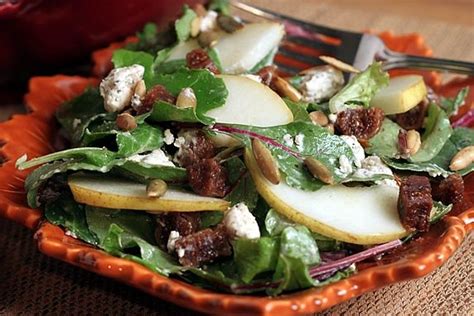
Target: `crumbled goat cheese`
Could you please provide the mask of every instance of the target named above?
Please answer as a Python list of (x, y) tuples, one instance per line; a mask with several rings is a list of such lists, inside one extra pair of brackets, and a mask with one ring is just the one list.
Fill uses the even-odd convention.
[(180, 136), (176, 138), (173, 145), (178, 148), (180, 148), (186, 143), (186, 139), (184, 137)]
[(347, 156), (343, 155), (342, 154), (339, 158), (339, 163), (340, 167), (339, 168), (340, 172), (347, 175), (352, 173), (352, 165), (350, 161)]
[(283, 140), (286, 146), (290, 147), (294, 145), (294, 141), (293, 137), (289, 134), (285, 134), (283, 137)]
[(258, 224), (255, 218), (251, 213), (248, 208), (244, 203), (238, 203), (229, 209), (225, 215), (223, 222), (228, 232), (231, 236), (249, 239), (255, 239), (260, 237), (260, 233)]
[(144, 72), (144, 67), (141, 65), (135, 64), (131, 66), (113, 69), (106, 78), (103, 79), (100, 85), (100, 93), (104, 100), (104, 107), (109, 112), (117, 112), (122, 110), (130, 104), (134, 91), (135, 85), (143, 78)]
[(185, 249), (181, 248), (180, 248), (178, 249), (177, 250), (177, 254), (179, 258), (182, 258), (183, 257), (185, 253)]
[(297, 134), (294, 139), (294, 141), (298, 150), (301, 151), (303, 151), (304, 147), (304, 142), (303, 144), (304, 139), (304, 135), (302, 134)]
[(175, 139), (174, 135), (171, 133), (170, 129), (166, 129), (164, 132), (164, 141), (166, 145), (170, 145), (174, 143)]
[(360, 168), (361, 164), (365, 157), (365, 154), (364, 149), (355, 136), (351, 135), (352, 136), (343, 135), (341, 136), (340, 136), (344, 141), (351, 149), (353, 153), (354, 157), (354, 163), (356, 167)]
[(334, 114), (332, 113), (328, 115), (328, 118), (330, 122), (334, 124), (336, 122), (337, 118), (337, 114)]
[[(386, 165), (383, 162), (378, 156), (370, 156), (362, 160), (361, 167), (354, 172), (353, 176), (360, 178), (369, 178), (375, 175), (380, 174), (393, 175), (392, 170)], [(391, 179), (385, 179), (383, 180), (375, 181), (376, 184), (387, 185), (391, 186), (398, 187), (398, 185), (395, 180)]]
[(209, 10), (205, 16), (201, 19), (200, 30), (201, 32), (205, 32), (210, 31), (216, 28), (217, 26), (217, 20), (218, 14), (216, 11), (210, 10)]
[(132, 161), (145, 163), (154, 166), (169, 166), (174, 167), (175, 165), (173, 163), (165, 153), (160, 149), (156, 149), (151, 152), (152, 153), (144, 154), (138, 154), (128, 157), (127, 160), (131, 160)]
[(301, 82), (300, 89), (303, 95), (303, 100), (307, 102), (320, 102), (324, 100), (328, 99), (334, 95), (343, 87), (344, 83), (344, 78), (342, 72), (332, 67), (328, 67), (323, 71), (316, 71), (303, 77)]
[(170, 253), (174, 251), (175, 249), (175, 244), (178, 239), (180, 239), (180, 235), (178, 231), (176, 231), (172, 230), (169, 235), (169, 237), (167, 243), (167, 248)]
[(242, 76), (257, 82), (260, 83), (262, 82), (262, 78), (260, 76), (256, 75), (248, 74), (243, 74), (245, 75), (240, 75)]

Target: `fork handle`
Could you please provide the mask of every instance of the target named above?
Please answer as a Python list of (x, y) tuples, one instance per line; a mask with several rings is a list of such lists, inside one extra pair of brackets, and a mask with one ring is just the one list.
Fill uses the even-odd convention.
[(410, 68), (439, 71), (445, 71), (468, 75), (474, 76), (474, 63), (444, 59), (408, 55), (396, 53), (385, 49), (382, 56), (378, 56), (378, 59), (383, 61), (383, 69), (388, 70), (396, 68)]

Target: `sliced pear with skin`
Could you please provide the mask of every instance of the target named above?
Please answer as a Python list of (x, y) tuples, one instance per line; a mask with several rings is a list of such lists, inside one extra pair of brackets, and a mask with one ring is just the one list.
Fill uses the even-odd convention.
[(240, 124), (262, 127), (267, 127), (287, 124), (293, 121), (293, 114), (281, 97), (267, 86), (246, 77), (229, 75), (220, 75), (219, 78), (223, 79), (229, 94), (224, 105), (206, 112), (206, 115), (215, 119), (217, 123)]
[(284, 27), (281, 23), (268, 22), (264, 23), (253, 23), (247, 24), (241, 29), (233, 33), (222, 36), (214, 48), (219, 56), (221, 64), (225, 73), (230, 74), (239, 74), (250, 70), (274, 49), (278, 46), (284, 35)]
[[(230, 74), (240, 74), (249, 71), (268, 55), (273, 49), (277, 48), (284, 35), (284, 25), (277, 23), (267, 22), (265, 23), (254, 23), (246, 24), (243, 28), (232, 33), (219, 32), (219, 38), (217, 44), (213, 47), (219, 57), (221, 65), (225, 73)], [(196, 39), (191, 39), (185, 42), (180, 43), (171, 49), (167, 61), (185, 59), (187, 53), (200, 47)]]
[(274, 210), (294, 221), (304, 225), (314, 232), (342, 241), (357, 244), (375, 244), (388, 242), (405, 236), (409, 233), (405, 230), (400, 221), (397, 209), (398, 188), (386, 185), (380, 185), (369, 187), (348, 187), (341, 185), (324, 186), (320, 190), (313, 192), (305, 191), (290, 187), (283, 181), (275, 185), (266, 180), (258, 167), (252, 154), (247, 150), (245, 154), (245, 161), (255, 183), (258, 192)]
[(146, 185), (128, 180), (117, 178), (78, 173), (68, 177), (68, 184), (76, 202), (92, 206), (107, 208), (137, 210), (146, 211), (151, 213), (158, 212), (176, 212), (213, 211), (225, 211), (230, 206), (229, 202), (222, 199), (201, 196), (196, 194), (172, 187), (169, 187), (165, 194), (159, 198), (151, 198), (146, 195)]
[(379, 90), (371, 101), (370, 105), (373, 107), (377, 107), (382, 109), (386, 115), (401, 113), (407, 112), (421, 102), (427, 96), (427, 89), (422, 76), (418, 75), (405, 75), (407, 76), (402, 76), (391, 78), (389, 82), (389, 85)]

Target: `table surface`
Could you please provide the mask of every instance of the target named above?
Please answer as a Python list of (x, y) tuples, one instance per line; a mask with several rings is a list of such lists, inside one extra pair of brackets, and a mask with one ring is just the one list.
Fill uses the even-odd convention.
[[(38, 252), (31, 231), (0, 218), (0, 314), (129, 314), (188, 315), (196, 313), (157, 299), (127, 286), (44, 256)], [(353, 30), (392, 30), (397, 33), (417, 32), (423, 35), (436, 56), (474, 61), (474, 2), (470, 0), (425, 0), (411, 1), (407, 0), (391, 1), (365, 0), (299, 0), (296, 7), (294, 1), (276, 0), (255, 0), (250, 2), (318, 23)], [(474, 236), (471, 234), (452, 258), (443, 266), (431, 274), (421, 279), (393, 285), (348, 301), (326, 311), (323, 315), (356, 314), (469, 314), (474, 312), (474, 294), (472, 290), (474, 279)], [(7, 119), (12, 113), (21, 112), (23, 108), (16, 106), (7, 106), (0, 109), (0, 120)]]

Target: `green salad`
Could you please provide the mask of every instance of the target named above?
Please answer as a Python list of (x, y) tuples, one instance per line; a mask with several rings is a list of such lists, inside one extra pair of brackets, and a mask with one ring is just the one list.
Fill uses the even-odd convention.
[(464, 88), (455, 99), (436, 97), (425, 84), (422, 76), (410, 75), (391, 78), (377, 62), (360, 71), (333, 59), (326, 58), (327, 64), (303, 70), (297, 74), (280, 73), (272, 61), (285, 34), (284, 25), (274, 22), (246, 23), (231, 14), (223, 1), (212, 1), (208, 6), (184, 7), (181, 17), (170, 28), (160, 29), (149, 23), (138, 36), (138, 41), (113, 52), (113, 68), (97, 87), (90, 87), (79, 96), (61, 105), (55, 114), (61, 129), (57, 137), (67, 140), (68, 148), (29, 160), (25, 155), (16, 162), (19, 169), (33, 168), (25, 183), (29, 206), (43, 210), (48, 221), (63, 228), (66, 233), (114, 256), (137, 262), (162, 275), (183, 280), (200, 287), (239, 294), (256, 293), (271, 295), (320, 286), (343, 279), (357, 272), (357, 262), (374, 260), (424, 231), (454, 208), (463, 208), (463, 176), (473, 171), (474, 130), (463, 126), (452, 127), (450, 118), (463, 103), (468, 91)]

